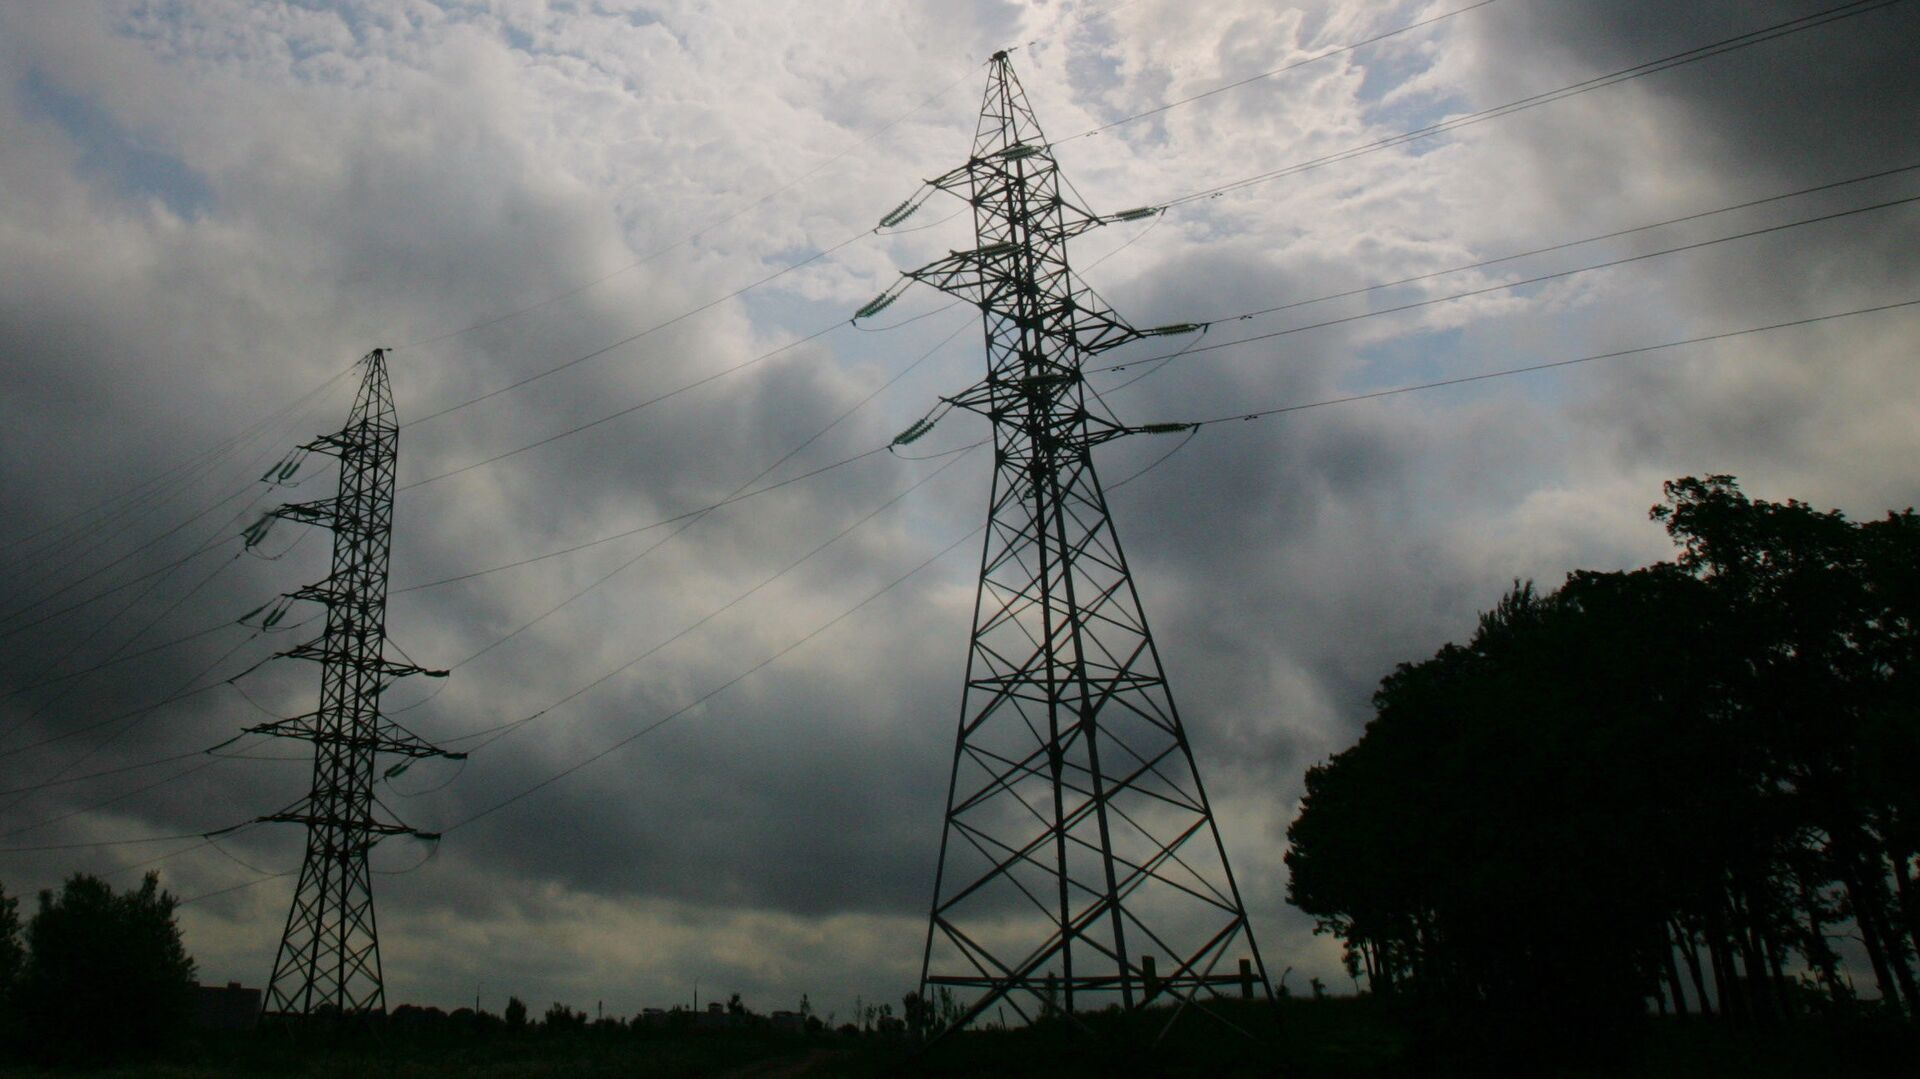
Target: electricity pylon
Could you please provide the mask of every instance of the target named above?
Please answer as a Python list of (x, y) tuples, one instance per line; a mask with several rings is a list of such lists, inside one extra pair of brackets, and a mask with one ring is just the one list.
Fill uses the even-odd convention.
[[(995, 54), (971, 158), (928, 186), (963, 197), (974, 208), (976, 245), (905, 275), (977, 304), (983, 313), (988, 365), (986, 380), (947, 404), (985, 414), (993, 425), (995, 464), (965, 687), (921, 978), (923, 1000), (940, 990), (965, 995), (957, 1027), (1004, 1003), (1026, 1020), (1118, 1004), (1130, 1010), (1152, 1003), (1271, 992), (1253, 935), (1092, 460), (1093, 446), (1135, 431), (1109, 416), (1083, 380), (1084, 357), (1144, 337), (1198, 331), (1192, 324), (1138, 330), (1125, 323), (1070, 273), (1067, 239), (1102, 224), (1150, 216), (1149, 208), (1101, 217), (1068, 201), (1056, 162), (1004, 51)], [(911, 198), (882, 223), (895, 224), (917, 205)], [(891, 302), (891, 291), (861, 311), (862, 317)], [(911, 441), (931, 426), (924, 420), (901, 437)]]
[(385, 659), (385, 623), (398, 431), (383, 350), (375, 349), (362, 360), (363, 378), (345, 428), (300, 447), (298, 453), (318, 452), (339, 458), (339, 489), (332, 499), (278, 506), (247, 532), (248, 546), (258, 543), (275, 518), (330, 528), (334, 533), (331, 572), (325, 580), (289, 593), (287, 599), (317, 602), (327, 608), (324, 634), (281, 655), (318, 661), (322, 672), (319, 708), (310, 714), (250, 728), (248, 732), (308, 740), (315, 746), (311, 791), (303, 799), (259, 821), (297, 823), (308, 829), (305, 857), (263, 1005), (266, 1015), (347, 1017), (385, 1012), (385, 998), (368, 858), (369, 848), (385, 837), (403, 835), (434, 839), (383, 814), (372, 789), (378, 754), (458, 757), (432, 747), (380, 714), (380, 695), (395, 679), (412, 674), (446, 675)]

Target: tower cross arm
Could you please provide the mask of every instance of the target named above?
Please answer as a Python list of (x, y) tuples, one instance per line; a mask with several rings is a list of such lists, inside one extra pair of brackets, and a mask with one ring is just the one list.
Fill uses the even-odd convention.
[(325, 527), (332, 527), (336, 520), (335, 499), (330, 499), (284, 504), (267, 511), (267, 517), (276, 518)]

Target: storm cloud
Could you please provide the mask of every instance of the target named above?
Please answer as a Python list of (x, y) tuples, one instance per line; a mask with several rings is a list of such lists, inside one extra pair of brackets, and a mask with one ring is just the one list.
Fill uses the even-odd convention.
[[(1825, 10), (1819, 3), (1501, 1), (1133, 121), (1111, 123), (1467, 5), (1418, 3), (1008, 4), (126, 3), (0, 9), (0, 614), (5, 888), (28, 893), (77, 868), (130, 880), (150, 862), (175, 894), (203, 978), (262, 981), (285, 914), (301, 840), (289, 827), (253, 827), (218, 840), (74, 846), (219, 829), (282, 808), (305, 790), (301, 744), (252, 737), (197, 757), (250, 725), (311, 709), (317, 672), (287, 659), (223, 683), (316, 627), (258, 634), (233, 619), (325, 573), (327, 539), (283, 523), (251, 556), (223, 543), (272, 505), (330, 491), (322, 457), (288, 490), (255, 481), (293, 447), (344, 420), (357, 356), (387, 345), (403, 428), (389, 627), (398, 649), (453, 676), (394, 688), (395, 720), (446, 742), (543, 712), (464, 763), (423, 763), (382, 787), (383, 803), (442, 843), (388, 842), (374, 857), (390, 1000), (500, 1008), (507, 993), (621, 1011), (737, 990), (757, 1009), (896, 998), (917, 979), (987, 491), (985, 452), (912, 461), (881, 453), (667, 527), (461, 581), (440, 582), (701, 510), (756, 480), (763, 487), (874, 449), (981, 374), (978, 316), (919, 289), (861, 328), (837, 324), (908, 269), (971, 242), (962, 204), (935, 198), (895, 235), (869, 235), (878, 217), (968, 152), (988, 54), (1006, 47), (1079, 195), (1101, 212), (1166, 202)], [(1645, 564), (1668, 551), (1645, 511), (1672, 476), (1732, 472), (1752, 494), (1869, 514), (1919, 501), (1916, 318), (1909, 307), (1519, 376), (1206, 427), (1192, 439), (1129, 438), (1100, 452), (1121, 533), (1270, 969), (1338, 979), (1337, 948), (1285, 904), (1284, 836), (1306, 768), (1353, 741), (1380, 676), (1464, 633), (1510, 581)], [(1093, 376), (1110, 407), (1134, 423), (1223, 417), (1920, 299), (1916, 214), (1910, 203), (1227, 348), (1226, 342), (1915, 196), (1911, 171), (1247, 320), (1243, 314), (1920, 163), (1915, 5), (1900, 2), (1555, 102), (1222, 194), (1076, 240), (1075, 265), (1134, 324), (1212, 321), (1199, 349), (1166, 365)], [(913, 450), (937, 455), (986, 437), (983, 422), (956, 413)], [(675, 713), (672, 721), (522, 799), (463, 823)]]

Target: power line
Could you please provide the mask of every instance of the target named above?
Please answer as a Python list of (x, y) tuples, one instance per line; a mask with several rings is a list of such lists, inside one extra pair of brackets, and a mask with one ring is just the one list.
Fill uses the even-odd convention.
[[(785, 647), (686, 704), (625, 737), (527, 788), (440, 830), (442, 836), (506, 808), (569, 776), (665, 726), (814, 640), (985, 531), (982, 525), (960, 535), (930, 556)], [(1116, 491), (1159, 467), (1181, 447), (1176, 447), (1139, 470), (1109, 486), (1108, 491)], [(502, 730), (511, 724), (464, 736), (468, 739)]]
[(0, 848), (0, 854), (59, 851), (113, 847), (172, 841), (205, 838), (209, 833), (200, 832), (163, 836), (116, 840), (37, 845)]
[(714, 619), (781, 579), (958, 463), (967, 453), (985, 443), (976, 442), (951, 452), (951, 459), (896, 494), (877, 507), (749, 589), (626, 662), (573, 691), (559, 700), (523, 718), (488, 730), (449, 740), (451, 742), (466, 741), (488, 734), (469, 751), (470, 755), (592, 690), (691, 634)]
[(407, 491), (474, 470), (578, 434), (631, 414), (760, 363), (831, 333), (845, 325), (843, 320), (832, 324), (806, 336), (732, 366), (710, 374), (672, 390), (513, 449), (402, 485), (396, 490)]
[(873, 233), (867, 229), (728, 293), (705, 302), (612, 343), (515, 381), (509, 384), (411, 420), (403, 426), (413, 427), (464, 409), (503, 394), (514, 391), (607, 353), (699, 314), (832, 254)]
[[(1374, 317), (1402, 312), (1451, 301), (1545, 282), (1578, 274), (1777, 232), (1805, 225), (1838, 219), (1920, 201), (1920, 196), (1911, 196), (1789, 222), (1575, 268), (1417, 301), (1378, 310), (1311, 323), (1265, 334), (1208, 345), (1191, 345), (1177, 352), (1103, 367), (1088, 368), (1088, 373), (1125, 370), (1138, 365), (1202, 353)], [(1469, 266), (1440, 271), (1310, 300), (1305, 300), (1212, 320), (1208, 324), (1249, 319), (1328, 299), (1336, 298), (1484, 266), (1676, 223), (1852, 183), (1907, 171), (1918, 166), (1905, 166), (1845, 181), (1839, 181), (1660, 222), (1480, 262)], [(407, 490), (469, 471), (566, 438), (669, 399), (699, 386), (744, 369), (824, 335), (841, 325), (836, 323), (812, 334), (673, 390), (511, 450), (404, 485), (400, 490)], [(601, 540), (479, 572), (493, 572), (594, 545)], [(708, 511), (701, 510), (620, 534), (606, 539), (620, 538)], [(479, 575), (475, 573), (402, 590), (406, 591)], [(737, 499), (737, 493), (709, 509)]]
[(1833, 181), (1640, 225), (1424, 273), (1291, 302), (1220, 319), (1211, 320), (1209, 324), (1233, 320), (1242, 320), (1393, 287), (1401, 286), (1535, 256), (1755, 207), (1802, 196), (1902, 174), (1920, 169), (1920, 162), (1840, 180)]
[[(1176, 353), (1088, 369), (1088, 373), (1117, 372), (1142, 364), (1213, 351), (1280, 337), (1511, 289), (1743, 239), (1770, 234), (1805, 225), (1830, 221), (1920, 201), (1917, 195), (1774, 225), (1726, 236), (1681, 245), (1510, 282), (1501, 283), (1343, 317), (1329, 319), (1225, 342), (1188, 348)], [(1252, 313), (1215, 322), (1256, 317)], [(1270, 313), (1297, 304), (1267, 309)]]
[(1221, 415), (1210, 418), (1153, 426), (1183, 430), (1236, 421), (1249, 421), (1301, 411), (1567, 367), (1797, 327), (1872, 313), (1882, 312), (1920, 305), (1920, 298), (1883, 304), (1626, 349), (1408, 385), (1303, 403)]
[[(494, 318), (397, 347), (413, 347), (456, 336), (513, 319), (571, 297), (683, 245), (753, 209), (868, 142), (946, 93), (968, 76), (964, 74), (907, 112), (889, 121), (861, 141), (725, 217), (626, 266), (550, 298)], [(638, 340), (734, 298), (833, 253), (879, 230), (862, 232), (755, 281), (623, 339), (507, 385), (409, 421), (408, 426), (426, 422), (514, 390)], [(1328, 57), (1351, 51), (1491, 3), (1496, 0), (1481, 0), (1474, 4), (1259, 75), (1102, 126), (1071, 138), (1085, 137), (1143, 116), (1155, 114)]]
[(1700, 46), (1569, 85), (1362, 144), (1339, 151), (1180, 196), (1163, 204), (1168, 208), (1213, 197), (1460, 128), (1543, 105), (1797, 33), (1900, 3), (1905, 0), (1856, 0), (1850, 3)]
[(962, 323), (940, 341), (817, 431), (725, 497), (715, 502), (640, 526), (565, 547), (486, 568), (394, 589), (392, 595), (428, 589), (496, 573), (598, 546), (682, 521), (699, 517), (714, 510), (764, 494), (842, 468), (879, 453), (887, 447), (877, 447), (760, 488), (747, 489), (793, 458), (910, 373), (954, 339), (967, 323)]
[[(1858, 0), (1851, 4), (1751, 32), (1556, 90), (1370, 143), (1344, 151), (1175, 198), (1161, 205), (1169, 208), (1380, 149), (1555, 100), (1744, 47), (1896, 3), (1903, 0)], [(869, 230), (855, 235), (755, 281), (623, 339), (488, 392), (413, 420), (409, 425), (422, 423), (517, 389), (601, 355), (709, 309), (840, 250), (877, 230)], [(416, 482), (401, 490), (440, 479), (543, 445), (616, 418), (623, 412), (568, 430), (516, 450)], [(803, 340), (825, 335), (823, 329)], [(654, 402), (641, 402), (635, 410)]]
[[(117, 558), (21, 607), (0, 616), (0, 620), (8, 620), (30, 613), (37, 608), (115, 568), (209, 515), (261, 484), (265, 480), (249, 480), (238, 489), (204, 506), (187, 518), (122, 554)], [(235, 537), (225, 534), (231, 524), (246, 516), (274, 487), (270, 485), (260, 487), (242, 509), (218, 531), (218, 538), (206, 542), (175, 561), (106, 589), (26, 623), (0, 631), (0, 641), (80, 608), (132, 585), (175, 570), (206, 552), (225, 545)], [(247, 468), (249, 473), (272, 453), (276, 446), (256, 456)]]
[[(114, 653), (116, 655), (140, 635), (176, 610), (208, 583), (221, 573), (240, 556), (236, 555), (235, 559), (222, 563), (164, 610), (148, 621), (141, 629), (121, 643)], [(133, 728), (131, 724), (98, 743), (47, 778), (56, 779), (88, 759)], [(36, 719), (68, 696), (78, 685), (78, 681), (70, 681), (49, 699), (43, 702), (24, 717), (19, 723), (29, 723)], [(29, 796), (23, 795), (20, 799), (0, 808), (0, 812), (7, 812), (16, 808)], [(119, 612), (123, 614), (137, 599)], [(100, 669), (105, 664), (95, 665), (94, 670)], [(235, 652), (247, 642), (235, 646)], [(50, 665), (43, 674), (54, 668)], [(223, 656), (219, 662), (223, 662), (227, 656)], [(225, 654), (230, 656), (232, 652)]]
[[(31, 792), (59, 786), (67, 786), (204, 756), (216, 756), (220, 759), (264, 759), (215, 754), (215, 750), (226, 747), (246, 735), (242, 734), (208, 748), (96, 771), (82, 775), (71, 776), (0, 791), (0, 797)], [(284, 758), (290, 760), (299, 758)]]
[[(315, 386), (267, 417), (189, 457), (149, 479), (38, 529), (7, 542), (6, 546), (15, 546), (63, 527), (120, 500), (133, 497), (145, 488), (161, 483), (178, 470), (197, 471), (194, 463), (211, 454), (208, 466), (228, 449), (249, 441), (320, 394), (352, 369), (350, 365)], [(44, 546), (0, 566), (0, 570), (9, 569), (33, 558)]]
[[(262, 660), (228, 679), (193, 688), (185, 688), (156, 702), (124, 712), (26, 744), (0, 750), (0, 760), (83, 735), (121, 721), (146, 715), (163, 707), (198, 696), (243, 677), (266, 662)], [(238, 646), (197, 673), (185, 685), (190, 686), (238, 651)], [(241, 647), (259, 637), (258, 631), (241, 643)]]
[(211, 767), (223, 759), (216, 757), (157, 780), (90, 805), (46, 818), (0, 833), (0, 838), (8, 838), (78, 817), (90, 815), (100, 810), (187, 777)]
[(1497, 0), (1479, 0), (1474, 3), (1302, 59), (1199, 93), (1131, 114), (1070, 136), (1051, 140), (1053, 146), (1096, 135), (1111, 129), (1239, 88), (1372, 45), (1489, 5)]
[(227, 620), (171, 639), (138, 651), (117, 656), (85, 668), (18, 687), (0, 695), (2, 699), (63, 682), (82, 678), (107, 668), (139, 659), (170, 648), (202, 638), (238, 625), (235, 621)]
[(440, 830), (443, 836), (516, 803), (602, 759), (698, 707), (819, 636), (949, 553), (984, 529), (975, 529), (957, 539), (905, 573), (872, 592), (856, 604), (765, 659), (683, 706), (566, 768), (507, 798)]
[(473, 332), (512, 320), (570, 298), (634, 269), (687, 244), (759, 207), (869, 143), (945, 95), (972, 73), (970, 69), (951, 82), (855, 142), (787, 181), (707, 225), (620, 268), (536, 303), (457, 329), (405, 343), (391, 350), (417, 347)]

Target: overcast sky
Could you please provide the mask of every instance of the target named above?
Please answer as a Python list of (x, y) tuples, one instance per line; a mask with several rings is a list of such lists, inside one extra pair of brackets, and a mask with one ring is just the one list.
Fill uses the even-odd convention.
[[(380, 789), (402, 820), (438, 831), (433, 848), (392, 840), (374, 853), (389, 1000), (499, 1009), (507, 994), (621, 1013), (737, 991), (756, 1009), (893, 1000), (915, 985), (973, 600), (989, 463), (980, 451), (915, 461), (878, 454), (673, 526), (452, 583), (442, 581), (648, 525), (874, 449), (983, 372), (979, 318), (921, 286), (859, 328), (844, 324), (898, 273), (972, 243), (962, 205), (939, 195), (891, 236), (873, 224), (970, 146), (990, 53), (1014, 46), (1013, 62), (1069, 179), (1102, 212), (1166, 203), (1835, 7), (1839, 0), (1113, 3), (227, 1), (0, 5), (0, 880), (11, 895), (51, 885), (77, 868), (132, 883), (148, 860), (183, 898), (182, 924), (204, 980), (263, 984), (285, 918), (302, 838), (291, 825), (128, 846), (39, 848), (198, 833), (276, 811), (301, 795), (304, 743), (251, 738), (190, 756), (270, 717), (311, 711), (319, 673), (291, 659), (221, 682), (317, 630), (317, 609), (295, 605), (275, 633), (227, 623), (326, 572), (328, 536), (282, 523), (251, 556), (236, 535), (266, 507), (331, 489), (326, 458), (311, 458), (290, 488), (256, 481), (293, 446), (344, 421), (353, 362), (376, 345), (390, 361), (402, 428), (389, 629), (395, 645), (446, 682), (414, 680), (388, 696), (395, 718), (424, 737), (472, 749), (466, 736), (544, 711), (463, 765), (422, 763)], [(1214, 418), (1920, 300), (1920, 4), (1844, 5), (1851, 16), (1661, 72), (1203, 198), (1075, 240), (1074, 264), (1121, 315), (1140, 325), (1214, 322), (1196, 351), (1162, 367), (1093, 377), (1132, 423)], [(1114, 495), (1113, 511), (1270, 970), (1342, 984), (1336, 944), (1285, 904), (1284, 833), (1306, 769), (1357, 738), (1373, 687), (1395, 665), (1467, 633), (1516, 578), (1552, 587), (1574, 568), (1621, 569), (1670, 553), (1647, 513), (1664, 479), (1731, 472), (1750, 493), (1866, 516), (1920, 502), (1920, 308), (1901, 308), (1206, 429)], [(1835, 183), (1859, 181), (1669, 226), (1242, 320), (1240, 315)], [(1156, 463), (1178, 440), (1144, 436), (1099, 451), (1110, 486)], [(1448, 12), (1424, 27), (1115, 126), (1108, 124)], [(984, 420), (949, 416), (912, 448), (920, 458), (987, 435)], [(1821, 220), (1510, 289), (1488, 287), (1800, 221)], [(466, 821), (668, 717), (673, 720), (511, 805)], [(1223, 343), (1429, 300), (1442, 301), (1237, 345)], [(445, 475), (589, 422), (621, 415), (508, 458)]]

